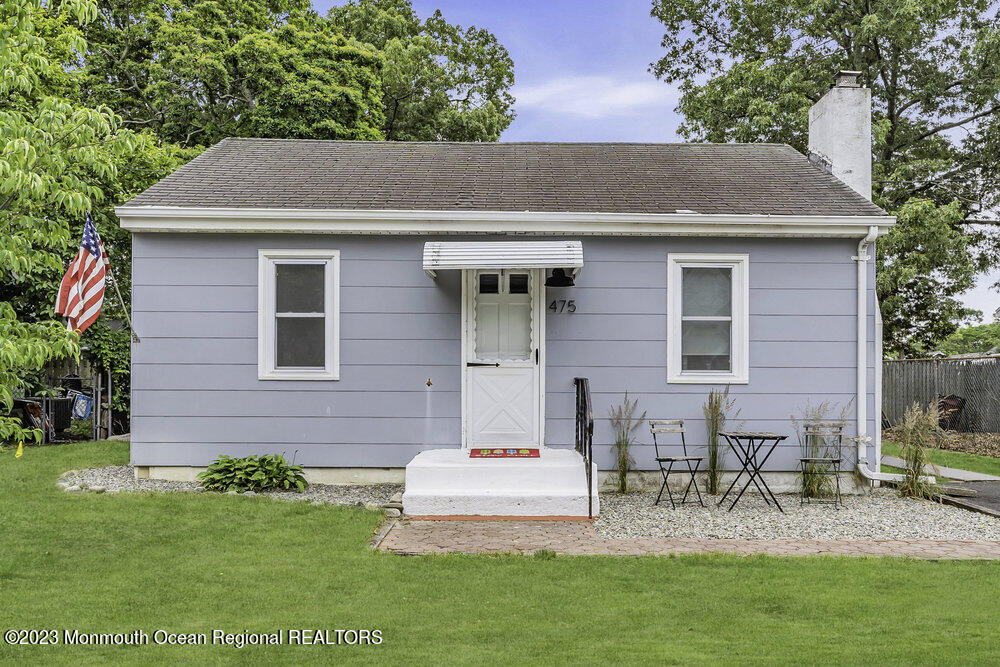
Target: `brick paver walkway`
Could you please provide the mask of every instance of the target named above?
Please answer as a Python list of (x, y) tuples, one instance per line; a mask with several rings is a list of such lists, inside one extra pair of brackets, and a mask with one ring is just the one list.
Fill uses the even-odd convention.
[(895, 540), (760, 540), (655, 538), (615, 539), (601, 537), (589, 522), (535, 521), (410, 521), (403, 519), (394, 525), (379, 545), (380, 549), (401, 554), (531, 552), (546, 549), (562, 554), (583, 555), (634, 555), (720, 552), (745, 555), (758, 554), (789, 556), (828, 555), (870, 556), (898, 556), (928, 559), (1000, 559), (1000, 542), (915, 539)]

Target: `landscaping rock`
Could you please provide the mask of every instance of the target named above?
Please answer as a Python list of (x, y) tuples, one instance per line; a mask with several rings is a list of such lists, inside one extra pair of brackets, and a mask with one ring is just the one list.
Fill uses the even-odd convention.
[(402, 510), (390, 507), (385, 509), (386, 516), (389, 518), (396, 518), (401, 516), (401, 511)]
[(99, 485), (89, 486), (89, 490), (95, 493), (103, 493), (108, 490), (107, 489), (106, 487)]
[[(136, 479), (132, 466), (109, 466), (107, 467), (68, 471), (60, 479), (67, 484), (66, 490), (77, 490), (88, 485), (102, 486), (110, 493), (123, 491), (140, 492), (179, 492), (202, 493), (206, 491), (198, 482), (183, 482), (149, 479)], [(311, 484), (302, 493), (290, 491), (249, 492), (242, 495), (267, 497), (293, 501), (308, 501), (320, 504), (352, 505), (360, 507), (371, 505), (379, 508), (394, 496), (401, 496), (402, 485), (394, 484), (359, 485), (333, 485)], [(230, 495), (238, 495), (234, 490)]]
[(243, 493), (244, 496), (252, 497), (253, 496), (257, 496), (258, 494), (252, 490), (248, 490)]
[(732, 512), (727, 511), (733, 495), (722, 508), (718, 506), (718, 497), (705, 496), (705, 508), (689, 504), (672, 509), (667, 499), (654, 507), (656, 493), (601, 494), (600, 517), (594, 523), (600, 536), (614, 538), (810, 539), (862, 539), (1000, 540), (1000, 519), (929, 501), (901, 498), (892, 490), (880, 489), (865, 495), (844, 497), (845, 506), (837, 509), (827, 504), (800, 504), (798, 495), (783, 494), (777, 495), (785, 514), (764, 504), (751, 488)]

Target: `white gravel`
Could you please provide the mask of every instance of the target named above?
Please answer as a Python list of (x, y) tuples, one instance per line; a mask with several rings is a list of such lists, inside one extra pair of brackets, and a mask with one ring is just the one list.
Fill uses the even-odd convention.
[(705, 496), (706, 508), (687, 504), (672, 510), (667, 500), (654, 507), (655, 493), (601, 494), (600, 516), (594, 525), (601, 536), (612, 538), (657, 538), (661, 537), (735, 539), (919, 539), (958, 540), (1000, 540), (1000, 519), (935, 502), (900, 498), (894, 491), (884, 489), (862, 496), (844, 496), (845, 506), (837, 510), (831, 505), (800, 505), (798, 495), (778, 495), (784, 514), (772, 507), (767, 507), (759, 497), (744, 497), (732, 512), (728, 511), (729, 501), (722, 507), (717, 506), (718, 497)]
[[(70, 471), (59, 478), (59, 485), (68, 491), (87, 491), (111, 493), (124, 492), (206, 492), (199, 483), (169, 481), (150, 479), (135, 479), (133, 468), (129, 466), (110, 466)], [(393, 497), (402, 491), (402, 484), (354, 485), (334, 485), (310, 484), (303, 493), (270, 491), (256, 494), (251, 492), (245, 495), (258, 495), (286, 500), (309, 501), (328, 504), (362, 506), (382, 506), (388, 504)]]

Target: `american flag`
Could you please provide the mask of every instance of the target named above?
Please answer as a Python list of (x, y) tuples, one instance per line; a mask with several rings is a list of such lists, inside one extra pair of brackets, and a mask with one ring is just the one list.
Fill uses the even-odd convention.
[(109, 264), (108, 256), (98, 234), (90, 213), (87, 213), (81, 247), (62, 280), (56, 301), (55, 312), (68, 318), (67, 329), (83, 332), (97, 319), (101, 311), (104, 296), (107, 268)]

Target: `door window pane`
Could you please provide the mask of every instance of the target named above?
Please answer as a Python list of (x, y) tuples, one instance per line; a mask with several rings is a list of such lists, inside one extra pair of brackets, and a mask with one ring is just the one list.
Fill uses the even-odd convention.
[(528, 360), (531, 355), (531, 338), (530, 333), (531, 321), (531, 307), (530, 298), (524, 296), (520, 297), (509, 297), (506, 309), (506, 315), (501, 325), (506, 329), (502, 333), (502, 343), (500, 353), (501, 358), (508, 360)]
[(682, 341), (681, 354), (682, 370), (699, 371), (729, 371), (731, 367), (731, 321), (682, 321), (681, 326), (682, 332), (681, 337)]
[(472, 357), (484, 362), (499, 361), (528, 360), (532, 353), (531, 331), (532, 299), (529, 288), (529, 274), (522, 272), (514, 273), (503, 271), (497, 273), (482, 273), (478, 275), (478, 292), (475, 299), (475, 346)]
[(509, 294), (528, 294), (528, 287), (529, 283), (528, 278), (528, 274), (519, 273), (509, 274)]
[(723, 268), (711, 267), (683, 267), (682, 272), (682, 316), (730, 316), (732, 311), (732, 269), (728, 267)]
[(324, 313), (324, 288), (325, 264), (285, 263), (275, 264), (276, 297), (276, 313)]
[(485, 301), (481, 299), (476, 304), (476, 340), (475, 351), (477, 359), (484, 360), (497, 360), (500, 355), (500, 321), (501, 305), (495, 301)]
[(276, 367), (316, 367), (321, 368), (325, 366), (325, 317), (278, 317), (276, 321), (275, 344)]
[(499, 293), (499, 274), (488, 274), (484, 273), (479, 275), (479, 294), (495, 294)]

